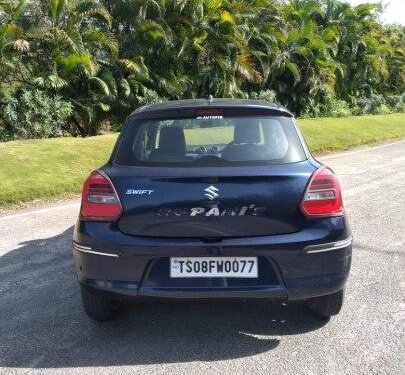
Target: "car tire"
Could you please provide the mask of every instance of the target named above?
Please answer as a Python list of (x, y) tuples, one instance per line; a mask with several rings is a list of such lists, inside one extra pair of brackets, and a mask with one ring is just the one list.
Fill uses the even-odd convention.
[(84, 285), (80, 285), (81, 289), (81, 293), (82, 303), (87, 316), (94, 320), (100, 322), (111, 320), (113, 316), (114, 308), (113, 300), (110, 298), (95, 290)]
[(311, 298), (306, 301), (309, 307), (314, 313), (320, 317), (327, 318), (338, 314), (341, 310), (343, 304), (344, 298), (344, 288), (335, 293), (318, 297)]

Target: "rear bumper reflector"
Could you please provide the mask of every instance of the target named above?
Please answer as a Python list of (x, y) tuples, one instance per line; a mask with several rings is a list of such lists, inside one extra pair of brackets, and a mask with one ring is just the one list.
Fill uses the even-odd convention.
[(323, 244), (313, 245), (308, 246), (303, 250), (308, 254), (326, 252), (341, 249), (350, 246), (352, 243), (352, 237), (347, 238), (347, 239), (340, 241)]
[(87, 253), (104, 256), (111, 257), (119, 257), (119, 255), (117, 254), (112, 253), (108, 253), (93, 251), (91, 247), (89, 247), (73, 243), (73, 248), (78, 251), (82, 252)]

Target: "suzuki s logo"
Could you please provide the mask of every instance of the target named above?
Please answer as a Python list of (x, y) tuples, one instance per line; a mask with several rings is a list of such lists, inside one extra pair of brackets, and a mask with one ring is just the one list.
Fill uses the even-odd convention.
[(219, 196), (218, 191), (219, 193), (219, 189), (212, 185), (210, 185), (210, 186), (204, 189), (205, 193), (204, 196), (211, 200), (212, 200), (218, 197)]

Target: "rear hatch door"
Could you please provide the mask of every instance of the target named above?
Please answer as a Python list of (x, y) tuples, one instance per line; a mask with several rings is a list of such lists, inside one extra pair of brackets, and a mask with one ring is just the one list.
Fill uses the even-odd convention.
[(123, 206), (123, 214), (118, 223), (120, 231), (129, 235), (157, 237), (184, 237), (215, 238), (285, 234), (298, 231), (303, 227), (305, 219), (300, 211), (300, 204), (308, 181), (315, 168), (308, 160), (296, 163), (258, 167), (216, 168), (187, 168), (183, 169), (167, 168), (165, 172), (151, 168), (122, 167), (114, 166), (106, 170), (114, 184)]

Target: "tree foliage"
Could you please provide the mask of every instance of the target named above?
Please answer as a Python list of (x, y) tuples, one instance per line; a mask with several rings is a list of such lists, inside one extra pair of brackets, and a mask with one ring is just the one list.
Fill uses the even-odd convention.
[(286, 106), (298, 115), (312, 116), (330, 115), (339, 116), (354, 113), (378, 112), (403, 110), (403, 96), (405, 84), (405, 39), (403, 27), (383, 25), (379, 20), (381, 5), (365, 4), (354, 7), (336, 0), (42, 0), (0, 0), (0, 106), (6, 106), (24, 90), (40, 90), (49, 100), (57, 96), (74, 108), (64, 126), (69, 133), (85, 135), (97, 133), (101, 127), (121, 122), (135, 107), (155, 101), (206, 96), (248, 98), (271, 98)]
[(38, 90), (22, 90), (18, 95), (8, 98), (4, 111), (4, 118), (6, 125), (6, 131), (3, 132), (2, 137), (6, 140), (14, 135), (20, 138), (42, 138), (53, 137), (62, 135), (62, 126), (67, 118), (72, 114), (72, 107), (70, 103), (63, 100), (59, 96), (49, 97), (44, 93)]

